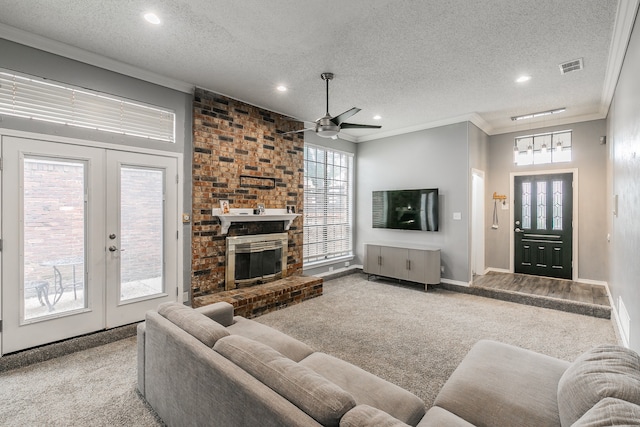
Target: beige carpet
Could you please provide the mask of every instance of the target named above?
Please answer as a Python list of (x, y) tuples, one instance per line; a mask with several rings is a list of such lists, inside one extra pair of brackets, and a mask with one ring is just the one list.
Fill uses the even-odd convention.
[[(596, 344), (617, 342), (609, 320), (523, 305), (443, 290), (424, 292), (420, 286), (404, 286), (382, 281), (367, 281), (363, 274), (355, 274), (326, 282), (323, 296), (258, 318), (260, 322), (273, 326), (306, 342), (316, 349), (338, 356), (405, 388), (421, 397), (429, 407), (442, 385), (474, 342), (484, 338), (499, 340), (569, 360)], [(154, 426), (162, 424), (136, 392), (136, 354), (135, 337), (119, 341), (6, 372), (0, 373), (0, 426)]]

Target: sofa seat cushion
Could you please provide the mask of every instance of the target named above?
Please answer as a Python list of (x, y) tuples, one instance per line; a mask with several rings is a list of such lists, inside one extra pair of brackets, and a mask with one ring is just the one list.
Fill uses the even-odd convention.
[(346, 413), (340, 421), (340, 427), (409, 427), (409, 425), (376, 408), (366, 405), (358, 405)]
[(158, 313), (174, 324), (190, 334), (207, 346), (212, 348), (218, 339), (228, 336), (229, 334), (225, 327), (215, 321), (191, 308), (175, 302), (159, 304), (158, 309)]
[(482, 340), (475, 344), (445, 384), (436, 398), (434, 404), (460, 417), (474, 425), (485, 426), (491, 425), (504, 427), (513, 426), (523, 427), (528, 426), (558, 426), (560, 422), (558, 414), (557, 393), (558, 381), (570, 363), (558, 359), (506, 344), (486, 340)]
[(434, 406), (428, 410), (426, 414), (417, 426), (418, 427), (440, 427), (444, 426), (451, 427), (474, 427), (472, 424), (446, 410), (437, 406)]
[(233, 335), (238, 335), (266, 344), (292, 360), (298, 362), (313, 353), (313, 349), (306, 344), (275, 329), (255, 321), (238, 316), (235, 316), (234, 323), (226, 329)]
[(312, 370), (301, 365), (284, 356), (269, 346), (238, 335), (232, 335), (219, 340), (214, 347), (216, 351), (246, 371), (257, 379), (288, 400), (324, 426), (338, 426), (341, 417), (355, 405), (354, 399), (350, 394)]
[(617, 398), (640, 405), (640, 357), (632, 350), (619, 346), (606, 344), (596, 347), (584, 353), (575, 360), (560, 379), (558, 386), (558, 402), (562, 426), (567, 427), (574, 423), (601, 400), (607, 397)]
[(599, 402), (585, 413), (581, 418), (572, 425), (572, 427), (597, 427), (620, 426), (627, 426), (640, 425), (640, 406), (634, 404), (623, 400), (612, 398), (605, 398)]
[(350, 363), (320, 352), (316, 352), (302, 360), (300, 364), (313, 370), (350, 393), (358, 405), (365, 404), (386, 412), (395, 418), (407, 424), (415, 426), (425, 413), (425, 406), (423, 401), (411, 393)]

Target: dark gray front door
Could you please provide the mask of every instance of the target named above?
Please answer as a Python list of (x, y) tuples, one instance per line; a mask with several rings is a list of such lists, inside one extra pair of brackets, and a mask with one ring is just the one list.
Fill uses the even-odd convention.
[(514, 180), (514, 200), (515, 272), (520, 273), (559, 278), (572, 279), (572, 231), (573, 173), (525, 176), (516, 176)]

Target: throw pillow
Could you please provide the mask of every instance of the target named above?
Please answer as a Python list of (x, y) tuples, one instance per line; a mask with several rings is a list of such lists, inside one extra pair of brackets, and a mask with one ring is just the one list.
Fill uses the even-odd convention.
[(562, 427), (568, 427), (579, 419), (590, 409), (603, 399), (609, 397), (617, 398), (640, 405), (640, 357), (633, 351), (620, 346), (610, 345), (602, 345), (592, 349), (577, 358), (563, 374), (558, 384), (558, 408)]
[(321, 424), (327, 426), (338, 426), (341, 418), (345, 413), (355, 406), (354, 398), (341, 388), (313, 371), (291, 360), (269, 346), (238, 335), (231, 335), (220, 340), (213, 346), (214, 350), (233, 362), (273, 390), (291, 402)]

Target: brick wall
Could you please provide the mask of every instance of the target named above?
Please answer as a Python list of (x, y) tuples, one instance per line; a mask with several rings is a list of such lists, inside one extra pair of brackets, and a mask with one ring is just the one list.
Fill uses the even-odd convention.
[[(298, 214), (303, 212), (303, 159), (304, 139), (302, 133), (283, 135), (281, 133), (302, 128), (302, 122), (201, 89), (196, 89), (193, 108), (193, 153), (192, 262), (192, 298), (224, 291), (226, 235), (221, 235), (220, 223), (216, 215), (220, 200), (229, 200), (231, 208), (255, 208), (259, 202), (267, 209), (283, 209), (288, 205), (294, 205)], [(287, 275), (298, 274), (302, 272), (302, 219), (298, 216), (289, 229)], [(233, 223), (227, 236), (284, 232), (284, 226), (281, 222)]]

